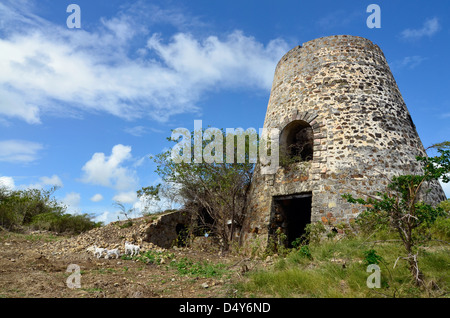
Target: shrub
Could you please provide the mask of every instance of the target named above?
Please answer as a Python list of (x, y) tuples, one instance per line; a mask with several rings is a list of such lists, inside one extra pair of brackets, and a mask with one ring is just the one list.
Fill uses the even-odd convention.
[(101, 225), (101, 223), (97, 223), (91, 220), (88, 214), (73, 215), (66, 213), (66, 207), (61, 204), (51, 197), (56, 188), (48, 190), (44, 190), (34, 189), (9, 191), (5, 189), (0, 189), (0, 226), (10, 230), (16, 230), (22, 227), (28, 227), (39, 230), (47, 230), (61, 233), (65, 232), (74, 233), (80, 233)]
[(382, 260), (383, 262), (383, 258), (379, 255), (377, 253), (374, 249), (369, 249), (371, 250), (364, 251), (364, 261), (366, 266), (372, 264), (376, 264), (378, 265)]
[(227, 272), (226, 266), (223, 264), (215, 264), (209, 263), (205, 261), (201, 262), (195, 262), (185, 257), (177, 260), (170, 263), (170, 266), (176, 268), (180, 275), (187, 275), (195, 277), (220, 277)]
[(314, 222), (316, 223), (311, 223), (306, 225), (305, 230), (305, 238), (311, 243), (319, 243), (323, 235), (326, 231), (325, 226), (320, 222)]
[(298, 254), (303, 257), (305, 257), (309, 259), (313, 259), (312, 258), (311, 252), (308, 245), (306, 245), (302, 246), (298, 251)]
[(450, 199), (446, 199), (448, 200), (442, 201), (440, 202), (438, 206), (439, 207), (444, 210), (447, 214), (450, 214)]
[(441, 239), (446, 241), (450, 241), (450, 218), (448, 217), (438, 217), (433, 224), (431, 228), (431, 232), (433, 237), (437, 239)]

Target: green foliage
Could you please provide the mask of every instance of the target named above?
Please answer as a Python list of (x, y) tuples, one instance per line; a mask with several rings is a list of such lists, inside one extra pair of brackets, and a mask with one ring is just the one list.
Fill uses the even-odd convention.
[(303, 245), (303, 241), (302, 238), (296, 238), (295, 240), (291, 242), (292, 247), (296, 249), (301, 247)]
[(448, 200), (442, 201), (440, 202), (438, 206), (440, 208), (446, 213), (449, 215), (450, 215), (450, 199), (446, 199)]
[(73, 215), (65, 213), (48, 212), (41, 214), (35, 216), (30, 224), (32, 228), (42, 230), (46, 230), (61, 233), (67, 233), (78, 234), (89, 230), (95, 227), (97, 227), (101, 224), (93, 222), (88, 214), (77, 215)]
[(433, 237), (437, 239), (444, 240), (448, 242), (450, 242), (450, 217), (446, 216), (448, 217), (438, 217), (433, 224), (430, 231), (432, 236)]
[(23, 227), (28, 227), (38, 230), (47, 230), (61, 233), (65, 232), (77, 234), (101, 225), (101, 223), (97, 223), (91, 220), (89, 214), (84, 214), (74, 215), (66, 213), (66, 207), (61, 204), (52, 197), (52, 195), (56, 188), (48, 190), (33, 189), (23, 190), (8, 190), (0, 188), (0, 226), (10, 230), (17, 230)]
[(383, 259), (381, 256), (377, 254), (376, 250), (372, 249), (365, 251), (364, 252), (364, 261), (366, 266), (372, 264), (376, 264), (378, 265)]
[(292, 164), (298, 163), (304, 161), (300, 155), (291, 155), (281, 154), (279, 157), (279, 165), (282, 167), (286, 168), (290, 168)]
[[(442, 177), (442, 182), (446, 183), (450, 182), (450, 178), (449, 174), (450, 170), (450, 150), (438, 147), (437, 151), (439, 152), (440, 156), (428, 157), (423, 157), (417, 156), (417, 160), (423, 163), (424, 175), (425, 180), (436, 180)], [(448, 148), (448, 144), (446, 144), (445, 147)]]
[(185, 257), (170, 263), (171, 268), (175, 268), (180, 275), (187, 275), (197, 277), (203, 277), (207, 278), (214, 277), (220, 277), (227, 272), (225, 264), (212, 264), (205, 261), (201, 262), (195, 262)]
[(153, 186), (144, 187), (137, 191), (137, 194), (138, 198), (145, 197), (146, 197), (149, 199), (153, 199), (159, 201), (160, 201), (160, 194), (161, 184), (157, 184), (159, 185)]
[[(174, 254), (173, 253), (165, 252), (159, 252), (151, 250), (149, 250), (145, 252), (140, 254), (139, 256), (135, 257), (136, 259), (148, 264), (152, 264), (159, 265), (163, 263), (167, 260), (170, 260), (174, 258)], [(128, 257), (131, 259), (130, 255)]]
[(289, 253), (291, 251), (286, 246), (287, 239), (287, 235), (279, 228), (275, 231), (275, 235), (271, 236), (269, 239), (268, 245), (265, 252), (266, 255), (272, 255), (274, 254), (283, 255), (283, 256)]
[(304, 235), (306, 239), (310, 244), (319, 243), (323, 235), (326, 231), (325, 227), (322, 222), (313, 222), (315, 223), (310, 223), (306, 225), (305, 230), (305, 235)]
[[(237, 236), (235, 232), (242, 227), (245, 213), (247, 193), (249, 188), (253, 171), (255, 164), (250, 156), (250, 149), (256, 146), (257, 138), (252, 135), (248, 137), (242, 136), (238, 133), (234, 135), (226, 134), (222, 131), (209, 140), (203, 139), (201, 151), (217, 160), (210, 162), (203, 157), (202, 162), (186, 161), (180, 159), (196, 158), (196, 150), (194, 137), (197, 132), (192, 132), (189, 139), (180, 141), (168, 139), (173, 142), (177, 142), (180, 152), (173, 155), (180, 161), (172, 159), (172, 149), (151, 157), (156, 164), (156, 172), (162, 180), (163, 184), (143, 188), (138, 191), (138, 196), (148, 199), (148, 204), (154, 204), (154, 200), (160, 200), (162, 188), (170, 187), (171, 196), (182, 198), (186, 210), (191, 208), (191, 212), (199, 214), (200, 224), (219, 237), (224, 250), (228, 249), (231, 242)], [(227, 145), (231, 137), (234, 142), (234, 156), (230, 161)], [(244, 137), (244, 142), (240, 144), (243, 148), (243, 156), (239, 156), (239, 143), (237, 142), (239, 137)], [(203, 210), (213, 222), (204, 221), (198, 210)], [(222, 137), (222, 142), (216, 144), (216, 138)], [(181, 145), (190, 145), (183, 149)], [(205, 135), (206, 131), (204, 129), (201, 133)]]
[(149, 250), (139, 255), (132, 257), (128, 255), (123, 255), (121, 258), (125, 260), (137, 260), (147, 264), (153, 264), (163, 266), (165, 263), (168, 268), (174, 269), (181, 275), (186, 275), (196, 277), (203, 277), (207, 278), (212, 277), (220, 277), (229, 271), (223, 263), (215, 264), (205, 261), (200, 261), (196, 262), (186, 257), (176, 258), (174, 254), (169, 252), (160, 252)]
[(129, 227), (133, 226), (133, 222), (131, 220), (127, 220), (125, 223), (121, 224), (118, 223), (118, 226), (123, 229), (125, 228), (129, 228)]
[(298, 254), (303, 257), (305, 257), (309, 259), (312, 259), (312, 255), (310, 249), (308, 245), (302, 245), (298, 250)]

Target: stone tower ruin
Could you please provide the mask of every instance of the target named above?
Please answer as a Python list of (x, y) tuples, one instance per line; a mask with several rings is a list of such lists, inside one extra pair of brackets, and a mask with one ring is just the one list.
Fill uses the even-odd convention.
[[(349, 221), (357, 216), (365, 207), (347, 202), (341, 195), (345, 193), (361, 196), (358, 192), (371, 193), (385, 190), (391, 176), (416, 173), (421, 169), (414, 157), (427, 155), (383, 53), (378, 46), (367, 39), (355, 36), (341, 35), (320, 38), (305, 43), (292, 49), (283, 56), (276, 68), (263, 128), (278, 128), (280, 132), (280, 168), (272, 175), (262, 174), (260, 166), (256, 166), (250, 192), (246, 222), (243, 228), (243, 240), (248, 243), (253, 238), (261, 239), (262, 245), (267, 244), (269, 236), (279, 229), (285, 233), (290, 243), (303, 233), (305, 225), (311, 222), (323, 222), (326, 226)], [(447, 198), (438, 182), (433, 184), (426, 200), (437, 203)]]

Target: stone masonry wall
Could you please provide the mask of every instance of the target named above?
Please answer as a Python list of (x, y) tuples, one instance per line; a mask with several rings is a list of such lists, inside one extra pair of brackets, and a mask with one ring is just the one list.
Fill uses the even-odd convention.
[(189, 226), (192, 218), (191, 214), (183, 210), (177, 211), (160, 216), (158, 222), (152, 223), (146, 230), (145, 236), (143, 241), (152, 243), (161, 247), (165, 248), (169, 248), (173, 246), (178, 238), (177, 225)]
[[(288, 170), (280, 168), (275, 175), (261, 175), (257, 166), (249, 199), (248, 216), (243, 239), (247, 241), (257, 237), (264, 243), (267, 237), (274, 196), (306, 192), (312, 192), (311, 222), (321, 221), (327, 224), (331, 222), (348, 222), (365, 208), (347, 202), (340, 196), (345, 193), (356, 194), (358, 190), (368, 193), (384, 190), (391, 176), (417, 172), (419, 168), (415, 156), (426, 154), (410, 115), (380, 47), (361, 37), (343, 35), (320, 38), (291, 49), (279, 62), (276, 69), (264, 124), (264, 128), (277, 128), (281, 131), (294, 120), (302, 120), (312, 126), (314, 137), (313, 160), (308, 163), (298, 163), (297, 168)], [(428, 201), (438, 202), (446, 198), (440, 184), (434, 183)]]

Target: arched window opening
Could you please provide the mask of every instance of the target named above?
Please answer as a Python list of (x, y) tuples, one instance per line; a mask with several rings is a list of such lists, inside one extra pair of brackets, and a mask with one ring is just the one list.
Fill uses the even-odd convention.
[(280, 136), (280, 153), (282, 156), (282, 160), (286, 161), (287, 163), (291, 163), (303, 161), (311, 161), (313, 158), (313, 131), (311, 127), (307, 122), (301, 120), (297, 120), (288, 124), (283, 130)]

